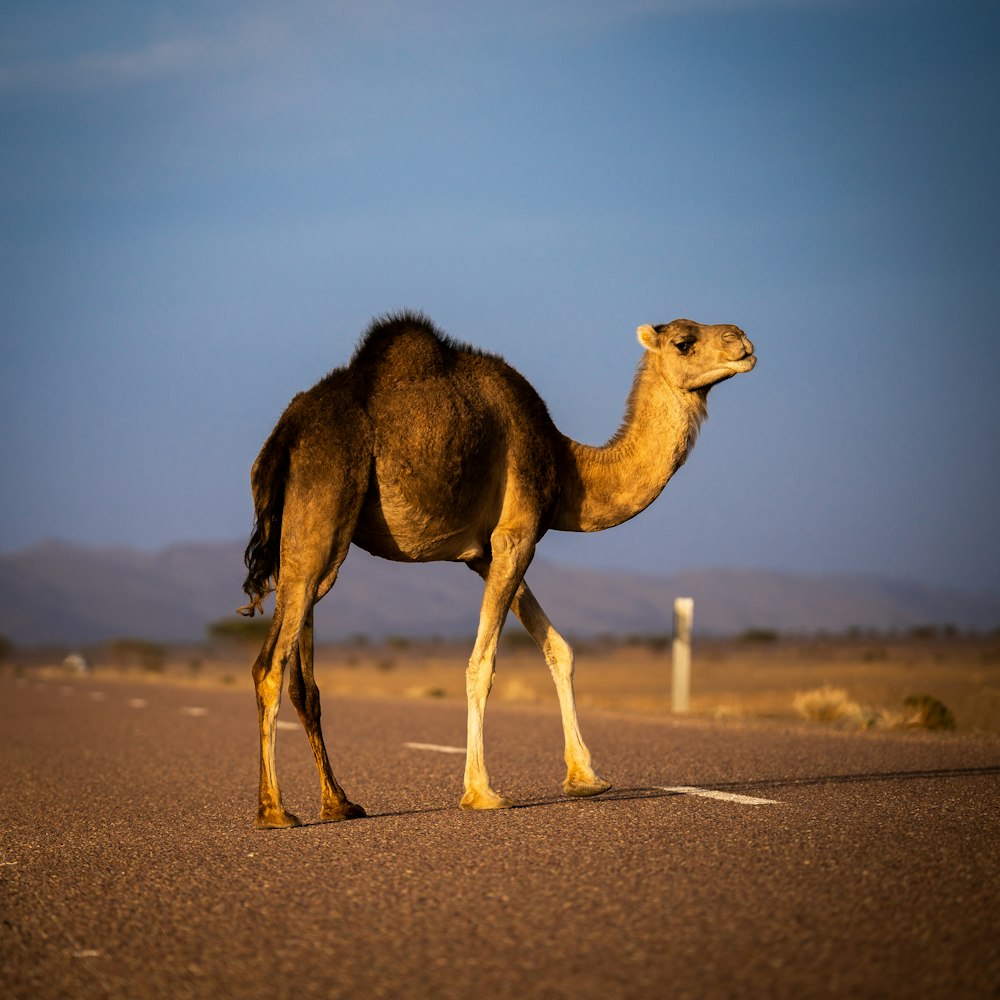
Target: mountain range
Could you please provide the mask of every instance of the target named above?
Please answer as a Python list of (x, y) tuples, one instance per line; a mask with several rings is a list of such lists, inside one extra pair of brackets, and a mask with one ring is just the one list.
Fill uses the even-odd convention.
[[(1000, 627), (1000, 596), (973, 594), (904, 580), (860, 575), (803, 575), (759, 570), (703, 569), (662, 576), (557, 565), (536, 557), (526, 579), (559, 630), (569, 636), (669, 633), (675, 596), (695, 598), (695, 630), (703, 634), (734, 634), (750, 629), (768, 629), (786, 633), (841, 631), (854, 627), (887, 630), (934, 624), (989, 630)], [(82, 644), (127, 636), (164, 642), (203, 640), (208, 624), (228, 617), (243, 603), (243, 541), (175, 544), (154, 553), (125, 547), (92, 547), (51, 540), (0, 557), (0, 634), (19, 645)], [(415, 565), (389, 563), (352, 548), (334, 591), (316, 609), (316, 634), (322, 642), (353, 636), (474, 637), (483, 587), (479, 578), (463, 566), (442, 563)]]

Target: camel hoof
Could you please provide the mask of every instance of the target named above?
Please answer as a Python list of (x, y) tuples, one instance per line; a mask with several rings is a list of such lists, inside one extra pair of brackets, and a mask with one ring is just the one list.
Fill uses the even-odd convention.
[(320, 818), (321, 822), (337, 822), (351, 819), (367, 817), (367, 813), (362, 806), (345, 800), (343, 803), (339, 802), (324, 806), (321, 811)]
[(486, 792), (467, 790), (460, 802), (460, 808), (469, 810), (510, 809), (514, 804), (513, 800), (497, 793), (491, 789)]
[(598, 795), (606, 791), (612, 787), (611, 783), (596, 774), (593, 779), (585, 780), (567, 778), (563, 783), (563, 789), (565, 794), (572, 797), (586, 797)]
[(255, 826), (259, 829), (276, 829), (297, 827), (302, 825), (301, 820), (280, 806), (275, 808), (259, 808)]

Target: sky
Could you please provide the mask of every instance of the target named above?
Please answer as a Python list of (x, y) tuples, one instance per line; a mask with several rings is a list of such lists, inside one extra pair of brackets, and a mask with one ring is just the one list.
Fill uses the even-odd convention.
[(763, 568), (798, 573), (868, 573), (1000, 594), (1000, 200), (997, 163), (1000, 150), (1000, 4), (918, 0), (514, 0), (510, 2), (94, 2), (82, 6), (39, 0), (0, 7), (0, 350), (0, 553), (48, 539), (155, 549), (174, 542), (247, 537), (250, 527), (249, 466), (290, 397), (347, 360), (371, 317), (400, 308), (421, 309), (452, 336), (502, 354), (536, 386), (564, 434), (597, 445), (617, 430), (639, 353), (635, 327), (682, 317), (741, 326), (757, 346), (757, 369), (714, 388), (698, 446), (654, 506), (630, 523), (598, 535), (547, 535), (537, 552), (552, 561), (662, 573), (705, 567)]

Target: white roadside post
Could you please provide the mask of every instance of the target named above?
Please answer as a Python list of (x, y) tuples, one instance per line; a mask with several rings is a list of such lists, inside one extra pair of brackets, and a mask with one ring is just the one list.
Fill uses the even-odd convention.
[(693, 619), (693, 598), (677, 597), (674, 602), (672, 657), (672, 685), (671, 708), (674, 713), (687, 712), (689, 705), (691, 654), (691, 642)]

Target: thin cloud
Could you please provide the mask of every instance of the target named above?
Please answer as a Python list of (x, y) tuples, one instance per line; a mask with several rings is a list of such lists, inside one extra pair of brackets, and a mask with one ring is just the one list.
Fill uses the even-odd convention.
[[(511, 32), (524, 35), (585, 34), (639, 18), (710, 12), (723, 13), (807, 6), (855, 6), (854, 0), (627, 0), (611, 5), (602, 0), (550, 0), (540, 3), (523, 0), (502, 6), (471, 9), (456, 0), (441, 0), (416, 7), (401, 0), (373, 0), (363, 5), (302, 0), (281, 5), (266, 2), (239, 6), (229, 20), (199, 16), (199, 21), (180, 22), (174, 34), (139, 40), (119, 48), (79, 48), (57, 58), (31, 53), (45, 51), (47, 37), (41, 23), (24, 26), (23, 37), (18, 38), (18, 24), (12, 27), (7, 49), (27, 53), (19, 60), (8, 59), (0, 49), (0, 92), (79, 89), (108, 89), (150, 83), (210, 77), (242, 68), (312, 59), (319, 53), (333, 59), (346, 45), (374, 40), (412, 40), (416, 45)], [(79, 39), (87, 39), (87, 26), (83, 23), (66, 33)]]
[(221, 54), (218, 46), (208, 39), (170, 39), (156, 42), (132, 51), (102, 53), (80, 57), (74, 68), (74, 74), (89, 82), (112, 81), (130, 83), (189, 74), (215, 62)]
[(218, 62), (219, 50), (209, 39), (166, 39), (124, 50), (85, 52), (64, 61), (37, 60), (0, 68), (0, 87), (7, 91), (24, 90), (62, 90), (81, 87), (98, 89), (180, 77), (196, 73)]
[(279, 12), (248, 7), (232, 20), (179, 24), (173, 33), (136, 39), (116, 48), (103, 46), (99, 35), (89, 35), (83, 25), (76, 34), (82, 41), (57, 58), (44, 55), (48, 40), (44, 35), (20, 40), (19, 49), (30, 53), (18, 61), (4, 59), (0, 67), (0, 88), (8, 92), (18, 90), (112, 89), (150, 82), (164, 82), (212, 77), (247, 66), (271, 63), (277, 58), (287, 57), (290, 38), (289, 23)]

